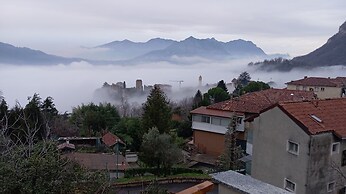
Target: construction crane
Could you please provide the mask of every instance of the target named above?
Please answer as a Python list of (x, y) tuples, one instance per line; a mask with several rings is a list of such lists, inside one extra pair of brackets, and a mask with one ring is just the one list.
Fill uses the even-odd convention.
[(181, 89), (181, 85), (183, 81), (184, 82), (183, 80), (169, 80), (172, 82), (178, 82), (179, 84), (179, 89)]

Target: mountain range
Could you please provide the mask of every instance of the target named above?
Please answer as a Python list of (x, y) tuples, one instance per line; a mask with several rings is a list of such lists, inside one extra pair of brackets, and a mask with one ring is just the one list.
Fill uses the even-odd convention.
[(258, 47), (252, 42), (239, 39), (227, 42), (222, 42), (213, 38), (203, 39), (198, 39), (191, 36), (185, 40), (179, 41), (157, 38), (152, 39), (146, 42), (134, 42), (127, 40), (119, 41), (115, 41), (94, 47), (88, 49), (89, 56), (94, 50), (100, 57), (91, 59), (88, 57), (81, 57), (69, 58), (48, 54), (41, 51), (23, 47), (16, 47), (12, 45), (0, 42), (0, 63), (21, 65), (30, 64), (42, 65), (57, 64), (67, 64), (76, 61), (86, 61), (95, 64), (139, 64), (145, 62), (156, 62), (163, 61), (177, 63), (184, 63), (187, 61), (182, 59), (224, 60), (240, 58), (256, 57), (263, 58), (269, 57), (262, 49)]
[(310, 69), (318, 67), (334, 66), (339, 65), (346, 66), (346, 22), (344, 22), (339, 28), (338, 32), (330, 38), (328, 40), (324, 45), (306, 55), (295, 57), (291, 60), (276, 59), (272, 60), (266, 60), (262, 62), (252, 63), (248, 64), (251, 66), (256, 66), (260, 68), (258, 69), (269, 71), (277, 70), (280, 71), (289, 71), (294, 68), (299, 68)]

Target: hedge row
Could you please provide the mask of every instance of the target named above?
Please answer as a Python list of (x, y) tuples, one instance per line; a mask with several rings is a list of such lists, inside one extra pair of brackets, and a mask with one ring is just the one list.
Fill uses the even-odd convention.
[(125, 171), (125, 178), (128, 178), (138, 176), (143, 176), (147, 173), (153, 174), (156, 175), (175, 175), (185, 173), (192, 173), (203, 174), (203, 171), (199, 169), (183, 168), (175, 168), (165, 169), (147, 168), (132, 168), (134, 169), (129, 169)]

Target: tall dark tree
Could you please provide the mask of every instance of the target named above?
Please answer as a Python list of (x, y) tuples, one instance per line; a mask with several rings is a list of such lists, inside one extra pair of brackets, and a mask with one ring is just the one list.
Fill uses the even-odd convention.
[(228, 93), (228, 90), (226, 85), (224, 81), (225, 80), (220, 80), (217, 85), (217, 87), (221, 88), (222, 89), (226, 92)]
[(234, 116), (231, 118), (231, 122), (225, 135), (225, 148), (224, 152), (219, 158), (218, 163), (217, 165), (220, 171), (233, 170), (240, 170), (244, 167), (242, 163), (239, 159), (245, 154), (243, 154), (244, 152), (241, 147), (236, 144), (237, 140), (237, 133), (236, 129), (237, 125), (237, 118), (238, 117)]
[(198, 108), (200, 105), (201, 107), (201, 103), (203, 99), (203, 98), (202, 94), (200, 90), (198, 90), (195, 95), (193, 99), (193, 109)]
[(170, 130), (170, 126), (172, 114), (171, 108), (165, 94), (164, 93), (158, 86), (154, 86), (149, 95), (146, 102), (145, 102), (143, 106), (143, 110), (144, 112), (142, 116), (143, 126), (145, 130), (149, 130), (150, 128), (155, 127), (159, 130), (160, 133), (168, 132)]
[(245, 71), (246, 72), (242, 72), (237, 79), (237, 85), (242, 85), (240, 86), (244, 87), (250, 82), (251, 78), (249, 73)]

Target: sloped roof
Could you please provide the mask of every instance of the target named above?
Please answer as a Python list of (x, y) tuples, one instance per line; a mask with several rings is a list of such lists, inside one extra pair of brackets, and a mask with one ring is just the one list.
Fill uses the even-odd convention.
[(200, 114), (204, 115), (215, 116), (229, 118), (231, 117), (231, 115), (229, 111), (226, 111), (214, 109), (206, 109), (208, 108), (204, 106), (200, 106), (202, 107), (199, 107), (195, 109), (190, 112), (192, 114)]
[[(263, 90), (261, 91), (248, 93), (243, 95), (236, 99), (233, 99), (221, 102), (208, 106), (205, 112), (209, 111), (211, 112), (214, 110), (233, 112), (246, 113), (259, 113), (265, 109), (279, 102), (286, 101), (298, 101), (314, 99), (315, 97), (313, 92), (309, 91), (290, 90), (286, 89), (276, 89), (270, 88), (272, 89)], [(194, 113), (193, 111), (190, 113)]]
[(277, 106), (284, 112), (310, 135), (327, 132), (332, 132), (340, 138), (346, 138), (346, 98), (336, 98), (334, 99), (316, 100), (305, 102), (299, 102), (281, 103)]
[(211, 174), (212, 178), (217, 182), (223, 185), (236, 192), (236, 193), (253, 194), (290, 194), (290, 192), (261, 181), (253, 178), (251, 176), (247, 176), (236, 172), (231, 170), (230, 170), (228, 171), (227, 171)]
[(302, 79), (289, 82), (285, 83), (288, 85), (292, 85), (311, 86), (319, 86), (336, 87), (341, 87), (341, 86), (346, 84), (346, 77), (329, 78), (319, 77), (306, 77)]
[[(83, 166), (88, 169), (93, 170), (116, 170), (117, 168), (117, 164), (116, 166), (117, 161), (117, 157), (115, 154), (95, 153), (85, 153), (71, 152), (73, 153), (68, 153), (63, 155), (63, 157), (65, 157), (71, 160), (75, 161), (82, 166)], [(118, 170), (124, 170), (128, 168), (128, 165), (125, 159), (122, 155), (118, 155)]]
[(114, 145), (118, 142), (124, 144), (125, 146), (125, 143), (118, 137), (112, 133), (110, 132), (106, 133), (104, 136), (103, 134), (102, 140), (106, 146), (107, 145), (109, 147), (113, 146)]

